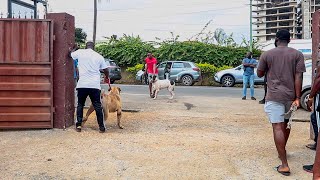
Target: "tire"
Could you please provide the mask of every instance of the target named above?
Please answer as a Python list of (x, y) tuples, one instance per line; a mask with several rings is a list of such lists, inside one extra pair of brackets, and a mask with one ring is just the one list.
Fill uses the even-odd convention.
[(226, 87), (233, 87), (235, 84), (235, 78), (233, 76), (229, 75), (224, 75), (226, 76), (223, 76), (221, 80), (221, 84)]
[(181, 81), (184, 86), (192, 86), (193, 84), (193, 80), (192, 76), (189, 75), (185, 75), (181, 77)]
[(309, 97), (311, 90), (308, 90), (304, 92), (301, 97), (300, 100), (301, 107), (306, 110), (307, 110), (307, 104), (306, 103)]
[(110, 83), (113, 84), (115, 83), (115, 80), (110, 80)]

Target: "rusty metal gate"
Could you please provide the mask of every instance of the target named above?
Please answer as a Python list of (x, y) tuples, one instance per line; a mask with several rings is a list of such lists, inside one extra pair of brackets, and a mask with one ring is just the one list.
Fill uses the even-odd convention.
[(3, 19), (0, 19), (0, 129), (15, 128), (53, 128), (53, 64), (52, 59), (53, 25), (51, 20), (4, 19)]

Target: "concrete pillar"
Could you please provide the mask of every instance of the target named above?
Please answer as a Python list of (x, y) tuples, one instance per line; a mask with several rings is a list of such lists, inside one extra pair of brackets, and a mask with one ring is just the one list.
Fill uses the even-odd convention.
[(74, 105), (75, 99), (74, 90), (75, 86), (73, 74), (74, 69), (73, 66), (73, 61), (68, 55), (69, 51), (69, 47), (73, 47), (75, 40), (75, 20), (73, 16), (66, 13), (47, 13), (47, 19), (53, 20), (53, 33), (54, 37), (53, 48), (53, 69), (54, 67), (53, 76), (54, 105), (55, 110), (53, 124), (54, 128), (66, 128), (74, 124), (74, 112), (75, 110)]

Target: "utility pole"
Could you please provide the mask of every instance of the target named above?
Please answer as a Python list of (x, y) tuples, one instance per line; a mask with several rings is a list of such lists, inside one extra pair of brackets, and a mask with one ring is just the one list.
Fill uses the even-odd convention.
[(252, 0), (250, 0), (250, 52), (252, 52), (253, 48), (253, 42), (252, 27)]

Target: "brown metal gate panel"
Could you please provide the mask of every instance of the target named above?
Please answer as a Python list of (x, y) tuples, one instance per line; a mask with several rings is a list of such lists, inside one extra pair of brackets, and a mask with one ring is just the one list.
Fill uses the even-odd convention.
[(0, 129), (13, 128), (53, 128), (53, 85), (52, 75), (53, 69), (52, 64), (52, 22), (49, 20), (34, 20), (12, 19), (0, 19)]

